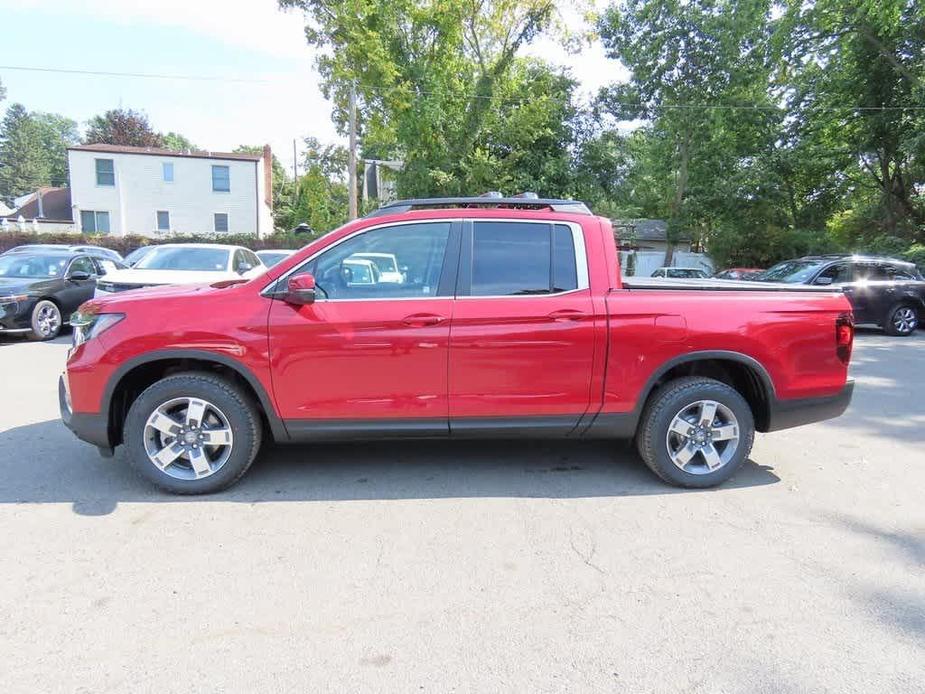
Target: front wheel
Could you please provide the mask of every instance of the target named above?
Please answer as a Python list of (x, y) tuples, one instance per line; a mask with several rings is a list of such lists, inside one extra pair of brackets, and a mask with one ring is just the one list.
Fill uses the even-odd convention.
[(890, 309), (884, 322), (884, 329), (887, 334), (894, 336), (908, 336), (913, 334), (918, 326), (918, 313), (915, 307), (908, 304), (898, 304)]
[(30, 329), (29, 337), (34, 340), (40, 341), (53, 339), (59, 334), (62, 326), (62, 320), (61, 311), (55, 303), (49, 300), (39, 300), (33, 308), (30, 321)]
[(126, 418), (123, 435), (131, 464), (141, 476), (163, 489), (176, 494), (201, 494), (215, 492), (232, 485), (247, 471), (259, 450), (262, 434), (260, 418), (250, 398), (235, 384), (219, 376), (206, 373), (184, 373), (166, 377), (150, 386), (134, 401)]
[(667, 383), (654, 394), (646, 406), (637, 435), (637, 447), (643, 460), (662, 480), (677, 486), (702, 488), (718, 485), (733, 475), (749, 456), (754, 438), (754, 419), (750, 407), (740, 393), (725, 383), (710, 378), (684, 377)]

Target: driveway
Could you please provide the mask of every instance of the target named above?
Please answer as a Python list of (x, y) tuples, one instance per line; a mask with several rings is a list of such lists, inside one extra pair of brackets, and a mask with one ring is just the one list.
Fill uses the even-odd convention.
[(925, 692), (925, 332), (904, 340), (861, 331), (852, 368), (857, 382), (852, 408), (838, 421), (758, 437), (750, 462), (728, 485), (710, 491), (681, 491), (659, 484), (628, 447), (601, 443), (384, 443), (268, 449), (234, 490), (202, 499), (162, 496), (131, 474), (121, 454), (107, 461), (71, 436), (57, 420), (56, 381), (68, 347), (65, 337), (52, 343), (0, 342), (0, 657), (8, 692), (243, 691), (357, 692), (406, 691), (845, 692)]

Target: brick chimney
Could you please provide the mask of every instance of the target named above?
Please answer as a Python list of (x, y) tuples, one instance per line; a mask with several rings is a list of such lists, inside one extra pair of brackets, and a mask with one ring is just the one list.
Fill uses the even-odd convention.
[(272, 154), (270, 146), (268, 144), (263, 147), (264, 176), (265, 196), (266, 203), (272, 211), (273, 204), (272, 177)]

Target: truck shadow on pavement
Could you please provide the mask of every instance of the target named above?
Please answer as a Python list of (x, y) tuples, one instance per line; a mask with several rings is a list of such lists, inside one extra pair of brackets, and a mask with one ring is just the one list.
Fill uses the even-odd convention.
[(71, 503), (76, 514), (108, 515), (121, 503), (230, 501), (243, 503), (503, 497), (542, 498), (614, 497), (706, 493), (720, 493), (737, 488), (761, 486), (781, 481), (771, 468), (748, 461), (738, 474), (719, 488), (710, 490), (683, 490), (663, 484), (644, 466), (629, 443), (596, 441), (399, 441), (281, 446), (267, 444), (247, 475), (230, 490), (208, 496), (188, 497), (163, 494), (135, 475), (120, 448), (113, 459), (101, 459), (93, 447), (76, 441), (59, 421), (53, 420), (0, 431), (0, 504)]

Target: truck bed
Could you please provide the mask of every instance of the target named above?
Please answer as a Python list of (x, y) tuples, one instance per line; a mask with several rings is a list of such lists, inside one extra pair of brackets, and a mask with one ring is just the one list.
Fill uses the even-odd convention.
[(753, 281), (712, 279), (684, 279), (641, 277), (622, 277), (623, 289), (636, 290), (681, 290), (775, 292), (843, 293), (841, 287), (821, 286)]

